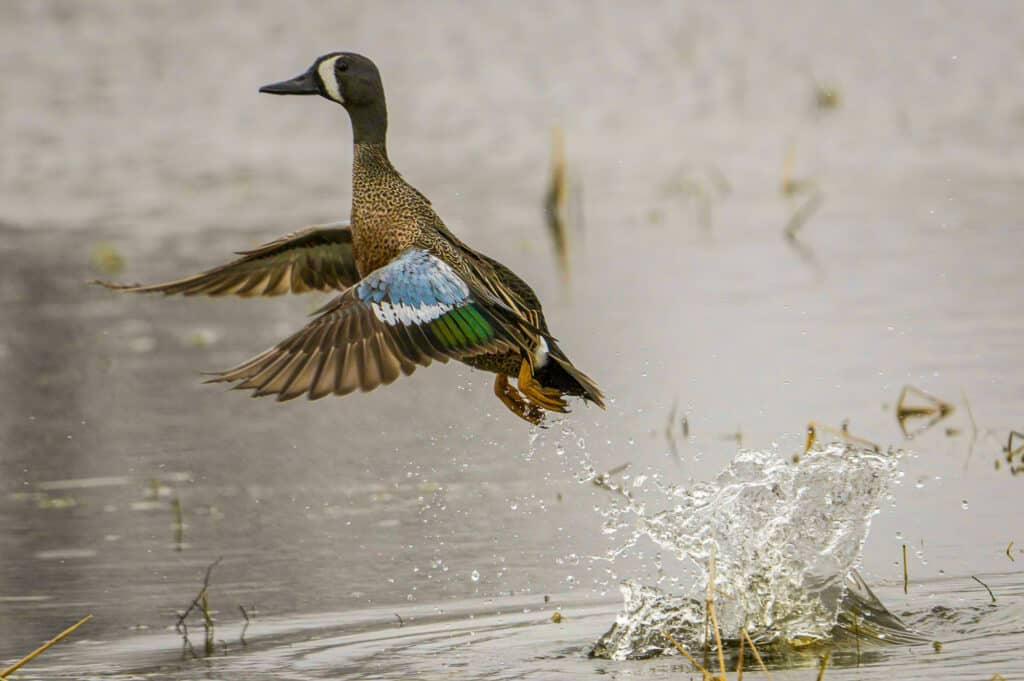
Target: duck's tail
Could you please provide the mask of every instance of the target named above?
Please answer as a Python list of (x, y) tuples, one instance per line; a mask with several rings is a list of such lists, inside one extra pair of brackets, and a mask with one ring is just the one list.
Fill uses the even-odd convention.
[(571, 362), (553, 339), (547, 338), (549, 360), (534, 371), (534, 376), (541, 386), (555, 388), (568, 395), (577, 396), (595, 404), (603, 409), (605, 408), (604, 397), (601, 391), (593, 380), (577, 368)]

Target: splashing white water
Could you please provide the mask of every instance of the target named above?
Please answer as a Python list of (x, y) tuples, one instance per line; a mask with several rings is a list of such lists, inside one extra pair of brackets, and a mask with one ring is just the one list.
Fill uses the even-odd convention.
[(660, 632), (664, 629), (689, 645), (704, 646), (704, 602), (713, 558), (715, 603), (722, 638), (735, 640), (744, 626), (758, 641), (827, 639), (843, 613), (844, 600), (873, 517), (894, 474), (897, 456), (836, 444), (815, 448), (794, 464), (777, 452), (742, 451), (714, 481), (686, 488), (659, 488), (673, 508), (652, 514), (625, 492), (620, 501), (604, 511), (606, 534), (627, 536), (609, 555), (613, 559), (626, 553), (642, 539), (650, 539), (679, 562), (665, 568), (689, 587), (671, 596), (655, 588), (627, 581), (622, 585), (624, 608), (611, 631), (595, 646), (595, 654), (616, 659), (649, 656), (672, 646)]

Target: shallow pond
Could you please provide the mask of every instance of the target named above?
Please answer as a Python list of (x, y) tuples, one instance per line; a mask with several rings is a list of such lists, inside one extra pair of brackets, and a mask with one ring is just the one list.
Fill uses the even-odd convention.
[[(1022, 255), (1024, 207), (1024, 92), (1024, 15), (1015, 3), (876, 5), (660, 3), (636, 12), (615, 4), (349, 5), (5, 2), (0, 8), (0, 376), (0, 661), (12, 661), (87, 613), (96, 619), (20, 672), (21, 678), (678, 678), (691, 670), (680, 656), (621, 662), (589, 659), (586, 651), (616, 620), (623, 578), (654, 583), (674, 568), (652, 543), (610, 562), (602, 521), (614, 494), (591, 483), (580, 457), (600, 471), (631, 464), (614, 478), (658, 505), (655, 482), (686, 485), (715, 478), (741, 447), (799, 454), (812, 420), (906, 452), (863, 549), (860, 572), (890, 610), (941, 646), (886, 646), (835, 654), (826, 678), (1013, 678), (1024, 670), (1014, 645), (1021, 631), (1023, 538), (1015, 521), (1020, 488), (1001, 452), (1011, 429), (1024, 430)], [(120, 256), (122, 281), (162, 281), (219, 263), (231, 253), (302, 226), (347, 216), (351, 160), (348, 122), (325, 101), (258, 96), (257, 86), (299, 72), (318, 54), (340, 48), (362, 51), (379, 62), (389, 94), (391, 158), (460, 236), (517, 270), (538, 289), (554, 331), (573, 358), (613, 399), (607, 411), (583, 408), (537, 436), (492, 398), (490, 377), (461, 366), (435, 366), (367, 396), (281, 405), (202, 384), (199, 371), (229, 367), (289, 334), (323, 298), (244, 301), (126, 297), (83, 284)], [(541, 211), (555, 125), (563, 128), (578, 211), (571, 233), (572, 270), (566, 285), (556, 269)], [(173, 625), (217, 557), (208, 596), (216, 618), (214, 655), (203, 655), (201, 626), (190, 625), (199, 660), (185, 652)], [(896, 419), (896, 399), (909, 383), (953, 405), (948, 418), (908, 440)], [(775, 659), (791, 678), (811, 678), (817, 657)], [(815, 195), (820, 203), (792, 240), (782, 235), (788, 221)], [(910, 581), (903, 590), (903, 545)]]

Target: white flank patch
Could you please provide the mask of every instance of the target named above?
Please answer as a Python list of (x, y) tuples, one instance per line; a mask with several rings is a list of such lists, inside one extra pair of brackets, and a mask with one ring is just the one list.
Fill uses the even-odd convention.
[(424, 324), (434, 320), (451, 310), (451, 305), (439, 303), (414, 307), (401, 303), (395, 303), (388, 301), (382, 301), (371, 305), (373, 311), (377, 319), (391, 326), (401, 324), (407, 326)]
[(547, 363), (548, 357), (548, 351), (549, 347), (545, 338), (541, 335), (540, 341), (534, 352), (534, 365), (537, 367), (542, 367)]
[(330, 98), (339, 103), (344, 104), (344, 100), (341, 94), (339, 85), (336, 78), (334, 67), (335, 63), (340, 57), (336, 56), (321, 62), (318, 66), (317, 70), (321, 81)]

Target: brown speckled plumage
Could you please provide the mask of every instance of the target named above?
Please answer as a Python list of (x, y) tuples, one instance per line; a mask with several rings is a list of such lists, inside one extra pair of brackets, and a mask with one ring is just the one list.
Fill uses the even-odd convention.
[(470, 248), (449, 231), (424, 195), (407, 183), (389, 161), (385, 142), (387, 119), (383, 88), (376, 66), (367, 58), (350, 53), (333, 53), (319, 58), (308, 71), (293, 79), (260, 88), (272, 94), (318, 94), (345, 107), (352, 122), (354, 143), (351, 229), (335, 225), (310, 228), (268, 244), (231, 263), (185, 279), (152, 286), (107, 286), (129, 291), (221, 295), (274, 295), (287, 291), (339, 289), (340, 295), (302, 330), (263, 353), (215, 377), (214, 381), (237, 382), (237, 387), (285, 400), (306, 394), (312, 399), (375, 389), (434, 361), (456, 359), (476, 368), (497, 374), (493, 391), (513, 413), (533, 423), (541, 423), (544, 411), (567, 412), (564, 396), (577, 396), (603, 407), (603, 397), (597, 385), (571, 363), (550, 334), (538, 298), (526, 282), (497, 261)]

